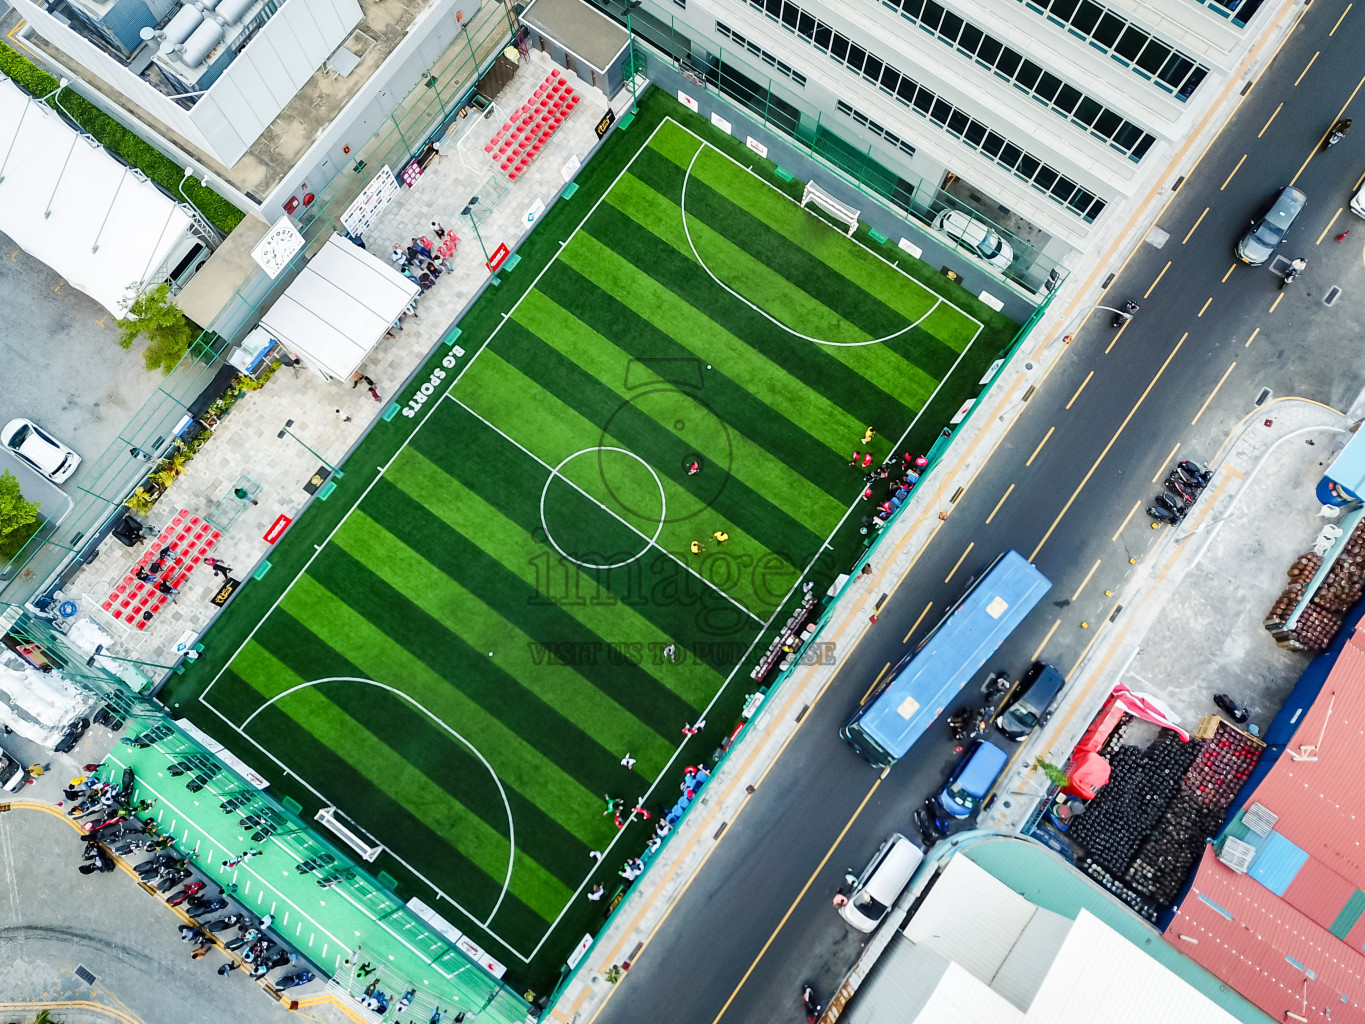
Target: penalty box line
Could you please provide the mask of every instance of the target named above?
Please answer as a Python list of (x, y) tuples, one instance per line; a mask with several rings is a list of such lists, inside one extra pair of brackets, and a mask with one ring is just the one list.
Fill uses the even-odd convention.
[(754, 621), (762, 625), (763, 619), (710, 581), (674, 554), (658, 544), (647, 535), (591, 494), (558, 471), (525, 446), (448, 392), (444, 397), (496, 433), (543, 467), (550, 476), (559, 478), (600, 509), (645, 542), (647, 548), (655, 548), (717, 594), (721, 596)]

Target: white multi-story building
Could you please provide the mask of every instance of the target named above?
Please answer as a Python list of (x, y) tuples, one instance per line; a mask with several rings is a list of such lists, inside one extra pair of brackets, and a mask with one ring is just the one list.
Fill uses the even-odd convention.
[[(1017, 280), (1037, 285), (1036, 268), (1088, 247), (1110, 212), (1150, 190), (1280, 11), (1251, 0), (1112, 0), (762, 0), (648, 0), (631, 15), (635, 31), (698, 77), (793, 137), (829, 164), (844, 168), (894, 205), (932, 219), (942, 208), (956, 208), (992, 221), (1015, 241)], [(623, 0), (593, 0), (620, 17)]]
[[(395, 133), (412, 132), (417, 147), (432, 124), (451, 114), (476, 74), (506, 43), (512, 23), (500, 0), (154, 0), (8, 0), (26, 23), (16, 38), (30, 56), (168, 153), (180, 157), (244, 208), (268, 222), (291, 212), (356, 162), (356, 154), (388, 123)], [(449, 60), (449, 51), (468, 48), (468, 65)], [(419, 103), (411, 96), (421, 82), (429, 85)]]

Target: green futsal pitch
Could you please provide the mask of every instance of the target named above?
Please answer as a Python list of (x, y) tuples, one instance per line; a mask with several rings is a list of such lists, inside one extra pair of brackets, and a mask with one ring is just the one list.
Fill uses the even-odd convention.
[[(326, 505), (315, 506), (280, 547), (272, 574), (247, 586), (217, 638), (230, 648), (189, 716), (278, 780), (312, 812), (332, 805), (386, 850), (374, 864), (515, 967), (546, 951), (558, 962), (604, 910), (581, 895), (598, 879), (614, 890), (618, 863), (643, 848), (643, 833), (617, 831), (602, 795), (672, 804), (686, 759), (707, 758), (731, 723), (777, 616), (785, 616), (808, 578), (822, 591), (857, 552), (863, 471), (847, 465), (854, 448), (888, 457), (932, 400), (931, 440), (1000, 350), (1001, 328), (983, 333), (981, 322), (800, 206), (719, 148), (660, 110), (685, 112), (662, 96), (603, 151), (610, 175), (553, 208), (525, 246), (523, 263), (466, 316), (458, 342), (434, 358), (391, 421), (378, 425)], [(715, 709), (718, 720), (684, 751), (682, 729)], [(609, 849), (598, 876), (588, 851)]]

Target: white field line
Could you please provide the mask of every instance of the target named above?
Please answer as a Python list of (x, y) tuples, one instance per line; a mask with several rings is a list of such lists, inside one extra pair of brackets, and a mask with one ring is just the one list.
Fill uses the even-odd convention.
[(457, 398), (447, 393), (444, 397), (477, 419), (488, 428), (501, 436), (543, 467), (548, 473), (559, 478), (645, 542), (645, 547), (636, 558), (640, 557), (652, 547), (656, 548), (671, 560), (733, 605), (760, 625), (764, 622), (762, 618), (715, 585), (671, 552), (656, 543), (647, 535), (567, 477), (557, 472), (555, 468)]

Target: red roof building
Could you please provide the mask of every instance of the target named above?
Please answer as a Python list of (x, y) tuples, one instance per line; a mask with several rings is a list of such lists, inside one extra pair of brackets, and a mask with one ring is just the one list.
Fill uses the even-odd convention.
[(1291, 740), (1216, 846), (1207, 846), (1190, 890), (1165, 933), (1167, 940), (1278, 1020), (1335, 1024), (1365, 1024), (1365, 790), (1365, 632), (1356, 632), (1347, 639), (1317, 698), (1298, 723)]

